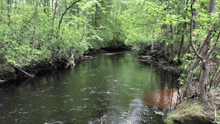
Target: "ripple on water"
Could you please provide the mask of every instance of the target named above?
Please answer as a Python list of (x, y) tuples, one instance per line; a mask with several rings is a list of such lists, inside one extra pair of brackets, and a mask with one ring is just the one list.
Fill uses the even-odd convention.
[(82, 88), (81, 91), (84, 91), (88, 88)]
[(46, 122), (43, 124), (64, 124), (64, 122), (62, 121), (54, 121), (50, 122)]
[(88, 75), (91, 76), (96, 76), (96, 74), (90, 74), (92, 75)]
[(85, 98), (83, 99), (84, 101), (89, 100), (89, 98)]

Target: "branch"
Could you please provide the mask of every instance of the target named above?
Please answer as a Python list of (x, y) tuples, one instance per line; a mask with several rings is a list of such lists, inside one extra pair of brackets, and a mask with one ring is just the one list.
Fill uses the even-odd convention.
[(215, 43), (214, 46), (213, 45), (210, 51), (207, 55), (208, 55), (207, 58), (209, 58), (211, 54), (214, 50), (216, 47), (216, 46), (219, 42), (220, 36), (220, 32), (219, 32)]
[(8, 80), (1, 80), (0, 78), (0, 84), (1, 84), (7, 81)]
[(31, 74), (30, 74), (27, 72), (23, 70), (19, 67), (11, 64), (11, 66), (17, 69), (23, 73), (27, 75), (28, 75), (28, 76), (33, 78), (35, 76)]
[(209, 84), (209, 88), (208, 92), (209, 92), (212, 86), (213, 80), (219, 67), (219, 63), (217, 63), (217, 66), (213, 74), (211, 75), (213, 75), (209, 83), (210, 85)]
[(69, 6), (64, 12), (61, 16), (60, 21), (59, 19), (58, 31), (60, 28), (60, 26), (62, 22), (63, 17), (70, 8), (78, 2), (82, 0), (78, 0), (76, 1)]
[(190, 37), (190, 44), (193, 49), (193, 50), (197, 57), (201, 60), (204, 58), (200, 55), (199, 54), (196, 50), (193, 42), (192, 41), (192, 35), (193, 31), (192, 33), (193, 27), (192, 28), (193, 25), (191, 23), (190, 30), (191, 30)]
[(192, 1), (191, 6), (191, 14), (192, 16), (190, 26), (190, 44), (193, 49), (194, 52), (198, 58), (202, 61), (203, 59), (204, 58), (200, 55), (199, 54), (196, 50), (193, 42), (192, 43), (193, 29), (193, 7), (194, 1)]
[(210, 40), (211, 32), (211, 30), (210, 32), (208, 28), (208, 32), (200, 47), (199, 53), (201, 54), (203, 50), (204, 46), (205, 46), (207, 41)]
[(79, 42), (81, 42), (83, 38), (84, 34), (83, 32), (83, 36), (82, 34), (81, 38)]

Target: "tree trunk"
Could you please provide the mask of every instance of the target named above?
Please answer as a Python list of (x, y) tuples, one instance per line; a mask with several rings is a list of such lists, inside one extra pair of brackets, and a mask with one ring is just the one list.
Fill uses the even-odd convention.
[[(199, 10), (199, 6), (197, 9), (193, 9), (193, 13), (194, 17), (198, 17)], [(198, 21), (193, 20), (193, 25), (194, 23), (193, 27), (194, 29), (198, 29)], [(199, 4), (199, 0), (197, 0), (197, 4)], [(195, 2), (195, 1), (194, 0), (194, 2)]]
[(208, 81), (209, 77), (209, 74), (210, 68), (209, 64), (204, 61), (203, 64), (204, 62), (203, 67), (202, 72), (203, 70), (201, 77), (202, 77), (200, 81), (200, 99), (204, 101), (207, 101), (207, 97), (208, 99), (206, 92), (206, 85)]
[(36, 1), (35, 14), (35, 23), (34, 28), (33, 41), (33, 48), (35, 45), (36, 40), (36, 36), (37, 22), (37, 16), (38, 10), (37, 12), (38, 6), (38, 0)]
[(10, 26), (11, 18), (11, 14), (12, 4), (12, 0), (8, 0), (8, 18), (9, 22), (8, 20), (8, 26)]
[[(212, 55), (213, 51), (214, 50), (210, 50), (211, 46), (211, 37), (213, 30), (208, 29), (207, 32), (207, 34), (203, 42), (199, 51), (196, 50), (192, 40), (193, 34), (193, 15), (194, 17), (193, 11), (193, 7), (194, 1), (192, 1), (191, 6), (191, 15), (192, 15), (190, 27), (190, 44), (193, 50), (193, 51), (197, 57), (198, 61), (197, 59), (192, 66), (192, 67), (196, 65), (194, 64), (199, 61), (203, 62), (202, 63), (202, 75), (200, 77), (199, 84), (200, 94), (199, 96), (202, 101), (207, 101), (207, 96), (206, 89), (209, 77), (210, 67), (210, 56)], [(216, 0), (210, 0), (209, 3), (209, 9), (208, 13), (215, 13), (216, 4)], [(193, 77), (188, 77), (192, 75), (188, 75), (187, 79), (188, 78), (192, 78)], [(188, 83), (190, 83), (189, 81)]]
[[(154, 30), (152, 30), (152, 44), (151, 49), (151, 53), (153, 53), (154, 49)], [(152, 27), (152, 29), (153, 29), (153, 28)]]
[(174, 57), (173, 44), (174, 37), (174, 33), (172, 24), (170, 25), (171, 35), (171, 44), (170, 42), (171, 48), (171, 56), (173, 60)]
[[(54, 23), (56, 14), (57, 2), (57, 0), (56, 1), (54, 11), (52, 22), (52, 35), (53, 33), (54, 27)], [(53, 3), (52, 4), (53, 6)]]
[(98, 27), (98, 23), (97, 19), (98, 13), (98, 4), (96, 4), (96, 8), (95, 19), (95, 27)]
[[(53, 8), (54, 0), (52, 0), (52, 8)], [(53, 13), (53, 9), (52, 10)]]
[(185, 36), (184, 35), (184, 31), (186, 28), (186, 21), (183, 25), (183, 30), (180, 32), (182, 32), (180, 46), (178, 55), (178, 59), (179, 63), (181, 60), (180, 60), (183, 46), (184, 44), (184, 40)]

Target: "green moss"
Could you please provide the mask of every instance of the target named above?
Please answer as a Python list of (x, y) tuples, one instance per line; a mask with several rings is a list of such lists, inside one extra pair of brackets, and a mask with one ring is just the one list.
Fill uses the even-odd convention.
[(174, 112), (170, 113), (165, 121), (168, 120), (175, 120), (181, 122), (182, 122), (186, 120), (190, 120), (188, 121), (192, 120), (192, 117), (196, 117), (200, 119), (201, 119), (206, 116), (203, 113), (204, 111), (202, 106), (199, 101), (195, 101), (193, 102), (184, 102), (177, 107), (177, 108)]
[(165, 123), (170, 124), (176, 124), (172, 121), (174, 120), (169, 119), (171, 120), (165, 120)]

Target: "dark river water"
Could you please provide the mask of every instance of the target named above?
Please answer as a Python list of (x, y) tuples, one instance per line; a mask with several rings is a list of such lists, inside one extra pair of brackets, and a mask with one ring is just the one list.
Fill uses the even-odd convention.
[(176, 92), (173, 84), (176, 79), (172, 74), (163, 71), (152, 65), (148, 65), (134, 57), (132, 57), (131, 52), (123, 52), (121, 53), (98, 53), (93, 55), (93, 59), (83, 60), (77, 64), (75, 68), (61, 71), (54, 74), (45, 74), (44, 76), (35, 78), (23, 83), (19, 86), (16, 87), (12, 86), (4, 89), (0, 89), (0, 123), (3, 124), (79, 124), (159, 124), (163, 123), (163, 115), (170, 107), (171, 100), (175, 100)]

